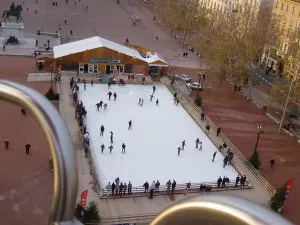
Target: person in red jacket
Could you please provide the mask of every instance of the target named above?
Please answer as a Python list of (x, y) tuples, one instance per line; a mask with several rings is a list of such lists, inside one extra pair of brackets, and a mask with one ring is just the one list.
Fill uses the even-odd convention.
[(6, 151), (9, 147), (9, 143), (8, 139), (5, 139), (4, 143), (5, 145), (5, 146)]

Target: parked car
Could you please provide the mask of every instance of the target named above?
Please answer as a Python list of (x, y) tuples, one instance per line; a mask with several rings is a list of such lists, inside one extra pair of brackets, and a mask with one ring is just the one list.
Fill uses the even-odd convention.
[(191, 89), (202, 90), (202, 85), (201, 84), (197, 82), (192, 82), (194, 83), (187, 83), (187, 84)]
[(187, 75), (185, 74), (181, 74), (180, 77), (180, 79), (184, 80), (185, 82), (190, 83), (191, 82), (191, 78)]

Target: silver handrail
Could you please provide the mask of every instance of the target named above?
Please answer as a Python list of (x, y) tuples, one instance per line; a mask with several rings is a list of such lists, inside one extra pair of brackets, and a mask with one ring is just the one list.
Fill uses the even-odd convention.
[(38, 122), (41, 126), (50, 147), (50, 154), (53, 160), (54, 174), (54, 191), (53, 198), (49, 220), (49, 224), (73, 224), (78, 222), (73, 221), (74, 215), (74, 207), (76, 202), (78, 183), (78, 176), (76, 160), (72, 145), (71, 138), (67, 127), (57, 111), (53, 106), (46, 98), (36, 91), (32, 89), (14, 82), (4, 80), (0, 80), (0, 98), (22, 106), (28, 110)]
[(215, 221), (221, 224), (240, 225), (293, 225), (289, 221), (269, 210), (261, 206), (244, 199), (231, 196), (213, 195), (208, 195), (204, 196), (194, 197), (175, 204), (162, 212), (149, 224), (152, 225), (171, 225), (194, 224), (201, 224), (208, 221)]

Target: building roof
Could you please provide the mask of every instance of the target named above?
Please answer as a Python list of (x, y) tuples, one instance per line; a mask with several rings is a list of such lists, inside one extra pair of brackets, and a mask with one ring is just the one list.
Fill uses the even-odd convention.
[(149, 58), (145, 58), (136, 50), (117, 43), (108, 40), (98, 36), (94, 36), (94, 37), (81, 40), (64, 44), (56, 46), (53, 47), (53, 51), (54, 59), (86, 51), (102, 47), (110, 49), (121, 53), (135, 58), (148, 63), (148, 64), (152, 62), (158, 61), (158, 60), (166, 64), (167, 64), (157, 53), (153, 54), (153, 56)]

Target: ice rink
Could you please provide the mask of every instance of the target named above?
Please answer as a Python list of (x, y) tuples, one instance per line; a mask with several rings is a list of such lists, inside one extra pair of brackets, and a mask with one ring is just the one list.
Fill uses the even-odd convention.
[[(214, 163), (212, 159), (213, 154), (217, 149), (206, 135), (185, 110), (181, 105), (176, 106), (173, 100), (173, 96), (165, 86), (156, 86), (156, 91), (152, 102), (149, 100), (152, 93), (152, 86), (134, 85), (127, 84), (126, 86), (112, 85), (110, 91), (117, 94), (117, 100), (108, 100), (108, 94), (109, 90), (107, 85), (95, 84), (92, 88), (89, 83), (84, 91), (83, 84), (79, 84), (79, 99), (82, 100), (87, 112), (86, 122), (87, 126), (87, 130), (90, 134), (90, 144), (92, 156), (96, 165), (101, 187), (104, 188), (108, 182), (113, 182), (117, 176), (123, 182), (131, 182), (133, 186), (142, 186), (147, 180), (150, 184), (154, 180), (159, 180), (163, 185), (170, 179), (175, 179), (178, 185), (189, 182), (193, 183), (208, 182), (216, 182), (219, 176), (228, 176), (230, 180), (235, 179), (238, 174), (232, 166), (227, 166), (223, 169), (223, 158), (222, 154), (218, 152)], [(101, 100), (108, 104), (108, 109), (97, 111), (95, 104)], [(114, 148), (111, 155), (109, 154), (110, 138), (110, 131), (114, 132)], [(203, 151), (195, 149), (195, 141), (198, 137), (203, 144)], [(181, 144), (184, 139), (186, 142), (186, 147), (179, 157), (177, 149)], [(104, 125), (105, 129), (104, 136), (100, 137), (100, 125)], [(126, 146), (126, 154), (121, 154), (121, 146), (124, 142)], [(144, 98), (144, 103), (143, 107), (138, 105), (138, 98)], [(128, 121), (132, 119), (132, 130), (128, 130)], [(101, 154), (101, 144), (105, 145), (104, 153)], [(159, 99), (159, 107), (155, 103), (156, 99)]]

